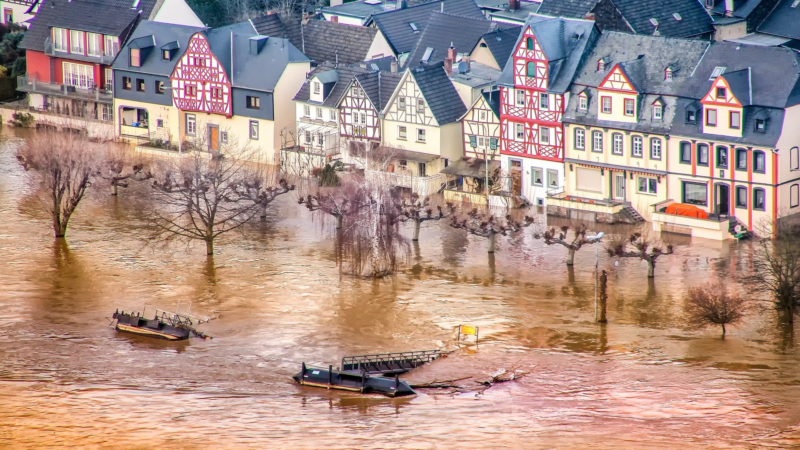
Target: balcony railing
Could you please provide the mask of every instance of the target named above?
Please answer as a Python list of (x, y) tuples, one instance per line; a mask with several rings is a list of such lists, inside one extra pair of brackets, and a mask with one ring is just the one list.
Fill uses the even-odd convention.
[(113, 96), (111, 90), (99, 88), (92, 83), (86, 88), (49, 82), (39, 81), (38, 78), (27, 75), (18, 77), (17, 82), (17, 90), (30, 93), (35, 93), (45, 95), (50, 95), (98, 102), (101, 103), (113, 104)]
[(45, 39), (45, 54), (49, 56), (59, 56), (63, 57), (67, 55), (81, 56), (82, 57), (87, 58), (104, 65), (108, 65), (112, 64), (116, 54), (110, 55), (103, 54), (101, 55), (90, 55), (74, 54), (67, 50), (56, 50), (50, 37)]

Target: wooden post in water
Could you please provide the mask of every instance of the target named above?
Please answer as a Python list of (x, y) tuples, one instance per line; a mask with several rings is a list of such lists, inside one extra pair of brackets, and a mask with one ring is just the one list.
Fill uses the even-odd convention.
[(607, 323), (606, 310), (607, 312), (607, 272), (604, 270), (602, 270), (599, 280), (599, 302), (598, 315), (595, 320), (599, 323)]
[(328, 379), (328, 389), (331, 389), (333, 376), (332, 371), (332, 365), (329, 365), (329, 367), (328, 372), (329, 370)]

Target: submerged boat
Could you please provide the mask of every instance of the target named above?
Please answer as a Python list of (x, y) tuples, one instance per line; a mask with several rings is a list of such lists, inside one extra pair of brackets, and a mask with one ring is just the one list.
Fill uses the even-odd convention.
[[(211, 319), (202, 319), (182, 314), (162, 310), (145, 306), (142, 312), (128, 312), (116, 310), (112, 317), (116, 323), (115, 327), (117, 331), (130, 333), (145, 336), (175, 341), (188, 339), (192, 334), (205, 339), (211, 338), (196, 330), (195, 326), (209, 321)], [(148, 318), (147, 310), (153, 311), (152, 318)]]
[(396, 397), (408, 395), (416, 395), (415, 391), (405, 382), (398, 379), (396, 374), (394, 378), (372, 377), (366, 372), (334, 371), (331, 365), (327, 368), (309, 367), (303, 362), (301, 371), (292, 378), (301, 385), (363, 393), (379, 393), (391, 397)]

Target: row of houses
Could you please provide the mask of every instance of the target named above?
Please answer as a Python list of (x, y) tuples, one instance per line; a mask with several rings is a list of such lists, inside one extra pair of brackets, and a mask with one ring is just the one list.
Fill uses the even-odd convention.
[[(524, 13), (524, 21), (497, 20), (484, 5), (471, 0), (449, 0), (412, 4), (368, 0), (322, 8), (321, 19), (286, 24), (276, 13), (217, 29), (205, 27), (182, 0), (44, 0), (21, 45), (28, 50), (28, 74), (19, 80), (19, 89), (29, 93), (30, 108), (42, 114), (69, 115), (108, 126), (118, 138), (177, 151), (189, 147), (215, 151), (234, 141), (259, 149), (265, 160), (302, 172), (335, 159), (366, 170), (390, 173), (397, 185), (426, 194), (441, 191), (450, 200), (513, 206), (528, 204), (546, 207), (549, 214), (611, 223), (649, 221), (654, 229), (716, 239), (729, 238), (734, 227), (751, 230), (759, 223), (800, 212), (800, 132), (794, 124), (800, 99), (800, 58), (791, 45), (709, 40), (708, 32), (676, 37), (633, 29), (618, 31), (595, 20)], [(349, 25), (335, 11), (359, 6), (370, 14)], [(510, 4), (501, 10), (516, 13), (524, 5)], [(602, 8), (603, 0), (592, 5), (595, 16)], [(368, 156), (384, 155), (380, 165)]]

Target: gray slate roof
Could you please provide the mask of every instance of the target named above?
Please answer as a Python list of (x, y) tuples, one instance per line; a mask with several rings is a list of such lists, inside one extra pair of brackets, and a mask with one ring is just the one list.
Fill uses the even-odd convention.
[(756, 106), (782, 108), (800, 104), (800, 55), (788, 48), (753, 46), (724, 42), (712, 44), (698, 64), (693, 76), (684, 83), (681, 90), (682, 97), (691, 98), (701, 98), (709, 91), (712, 81), (708, 79), (716, 67), (725, 67), (724, 75), (750, 68), (752, 88), (752, 104)]
[[(574, 81), (577, 85), (597, 87), (617, 63), (621, 64), (623, 69), (640, 92), (665, 95), (679, 95), (683, 86), (709, 46), (708, 42), (700, 40), (657, 37), (607, 31), (602, 34), (578, 71)], [(673, 67), (673, 82), (664, 81), (664, 71), (669, 66)], [(607, 57), (604, 72), (597, 72), (597, 61)]]
[(758, 28), (758, 32), (794, 39), (800, 39), (800, 7), (791, 8), (795, 0), (781, 0), (778, 4), (761, 24)]
[(466, 112), (466, 108), (444, 69), (443, 63), (438, 63), (433, 65), (421, 66), (415, 69), (408, 69), (425, 99), (432, 113), (440, 126), (455, 122)]
[[(587, 51), (597, 38), (598, 34), (594, 27), (594, 22), (584, 20), (556, 18), (532, 15), (522, 28), (523, 32), (529, 25), (549, 62), (548, 73), (548, 92), (564, 93), (568, 89)], [(498, 81), (499, 85), (513, 86), (513, 58), (509, 58), (504, 68), (502, 75)], [(522, 31), (514, 47), (515, 49), (523, 37)]]
[[(755, 107), (747, 107), (743, 108), (742, 127), (742, 138), (737, 138), (726, 136), (720, 136), (701, 132), (701, 124), (702, 120), (698, 120), (693, 124), (687, 122), (685, 116), (686, 108), (697, 100), (682, 98), (676, 104), (677, 112), (672, 124), (670, 132), (674, 135), (703, 138), (709, 140), (715, 140), (759, 146), (774, 147), (780, 138), (785, 114), (783, 109)], [(766, 132), (755, 132), (755, 118), (766, 120)]]
[(577, 18), (582, 19), (594, 8), (599, 0), (542, 0), (541, 5), (538, 11), (539, 14), (557, 17)]
[[(734, 9), (732, 17), (737, 18), (747, 18), (762, 2), (762, 0), (734, 0)], [(721, 0), (711, 11), (711, 12), (721, 17), (725, 15), (725, 2)], [(718, 20), (715, 17), (715, 22)]]
[[(486, 43), (488, 49), (491, 53), (500, 67), (504, 67), (513, 51), (516, 42), (521, 31), (521, 27), (515, 26), (511, 26), (505, 29), (499, 28), (483, 35), (482, 38)], [(474, 48), (469, 51), (474, 50)]]
[[(384, 0), (380, 3), (376, 4), (369, 4), (362, 0), (350, 2), (335, 6), (327, 6), (320, 8), (320, 12), (324, 13), (361, 18), (367, 21), (372, 15), (388, 11), (393, 11), (397, 9), (398, 5), (396, 0)], [(412, 6), (430, 1), (431, 0), (411, 0), (406, 2), (407, 6)]]
[(250, 21), (259, 34), (261, 35), (273, 37), (286, 37), (286, 29), (278, 14), (268, 14), (252, 19)]
[(412, 68), (418, 66), (429, 48), (433, 50), (427, 63), (430, 64), (442, 61), (446, 58), (448, 49), (452, 43), (458, 53), (467, 53), (473, 48), (484, 34), (494, 29), (501, 28), (500, 24), (488, 20), (484, 18), (479, 19), (453, 15), (445, 13), (435, 12), (431, 15), (423, 33), (421, 34), (414, 50), (404, 64)]
[[(377, 14), (373, 16), (373, 22), (386, 38), (396, 55), (412, 51), (426, 26), (433, 12), (442, 11), (449, 14), (480, 19), (485, 17), (473, 0), (445, 0), (438, 2), (426, 3), (399, 10)], [(409, 24), (414, 23), (418, 31), (415, 32)]]
[[(599, 97), (594, 89), (588, 89), (589, 102), (587, 111), (579, 111), (578, 106), (578, 96), (585, 88), (574, 84), (570, 89), (571, 95), (564, 114), (564, 122), (593, 126), (600, 126), (622, 130), (637, 131), (647, 133), (668, 134), (677, 110), (676, 104), (678, 97), (647, 94), (639, 96), (639, 103), (637, 108), (639, 112), (636, 123), (610, 121), (606, 120), (599, 121), (597, 116)], [(660, 98), (662, 105), (662, 120), (653, 120), (652, 113), (653, 103)]]
[(355, 76), (358, 74), (366, 72), (366, 70), (357, 65), (353, 66), (341, 66), (337, 68), (331, 63), (325, 63), (314, 69), (308, 76), (306, 81), (297, 93), (293, 99), (295, 101), (316, 104), (320, 103), (310, 101), (310, 85), (313, 78), (318, 75), (326, 76), (328, 72), (335, 71), (337, 78), (333, 87), (320, 105), (327, 107), (336, 108), (339, 104)]
[(157, 0), (141, 0), (137, 8), (131, 8), (133, 2), (128, 0), (48, 0), (40, 6), (38, 13), (30, 23), (30, 27), (20, 44), (20, 48), (39, 51), (44, 51), (44, 41), (51, 36), (51, 27), (57, 27), (118, 36), (122, 44), (127, 37), (135, 20), (139, 18), (148, 19), (157, 4)]
[(500, 116), (500, 90), (494, 90), (487, 92), (483, 92), (482, 95), (487, 104), (493, 112), (498, 119)]
[[(713, 32), (712, 19), (698, 0), (672, 0), (668, 2), (657, 0), (611, 0), (636, 34), (654, 35), (656, 28), (660, 36), (679, 37), (690, 37)], [(654, 18), (658, 23), (657, 27), (649, 21)], [(680, 20), (672, 15), (679, 14)]]
[[(137, 27), (128, 42), (121, 50), (120, 54), (126, 54), (133, 43), (149, 39), (154, 40), (156, 51), (152, 51), (144, 57), (141, 63), (141, 67), (130, 67), (129, 58), (125, 57), (116, 58), (112, 68), (118, 70), (133, 71), (162, 76), (170, 76), (178, 59), (177, 55), (182, 54), (187, 47), (188, 42), (193, 34), (205, 28), (201, 28), (147, 21), (142, 21)], [(177, 42), (176, 56), (168, 61), (163, 60), (159, 50), (166, 45), (170, 48), (175, 47)]]
[(501, 11), (491, 12), (492, 21), (498, 18), (512, 21), (518, 23), (524, 23), (529, 15), (538, 13), (540, 7), (540, 3), (529, 1), (521, 1), (520, 8), (514, 11), (505, 8)]
[(375, 108), (379, 113), (387, 105), (393, 93), (402, 77), (402, 73), (380, 72), (369, 72), (371, 73), (360, 74), (356, 75), (356, 78)]

